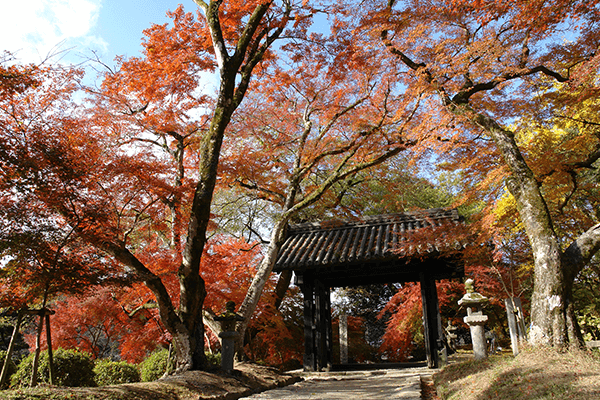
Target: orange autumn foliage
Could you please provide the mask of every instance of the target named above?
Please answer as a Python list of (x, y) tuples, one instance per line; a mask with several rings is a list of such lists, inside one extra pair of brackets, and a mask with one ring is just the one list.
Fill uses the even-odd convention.
[[(70, 296), (53, 304), (52, 309), (57, 313), (51, 317), (52, 348), (75, 348), (88, 353), (95, 359), (112, 358), (118, 357), (132, 363), (139, 363), (159, 346), (168, 346), (167, 339), (156, 313), (151, 310), (146, 310), (131, 317), (122, 309), (115, 295), (120, 289), (106, 287), (84, 296)], [(25, 334), (25, 341), (33, 348), (35, 341), (35, 333)], [(42, 338), (42, 350), (47, 348), (45, 334)]]

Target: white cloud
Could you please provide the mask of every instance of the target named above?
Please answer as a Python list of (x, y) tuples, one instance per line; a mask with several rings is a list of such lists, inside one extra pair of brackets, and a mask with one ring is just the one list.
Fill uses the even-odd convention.
[(83, 52), (85, 47), (92, 47), (98, 49), (105, 49), (107, 45), (103, 39), (92, 34), (93, 29), (96, 25), (101, 6), (101, 0), (10, 0), (4, 2), (0, 16), (0, 51), (7, 50), (13, 53), (23, 62), (39, 62), (51, 53), (58, 49), (63, 50), (74, 47)]

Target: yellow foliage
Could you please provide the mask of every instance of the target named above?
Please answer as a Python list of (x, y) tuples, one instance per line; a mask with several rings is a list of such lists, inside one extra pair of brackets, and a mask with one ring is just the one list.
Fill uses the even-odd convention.
[(510, 232), (515, 233), (523, 229), (523, 225), (521, 221), (518, 217), (518, 212), (515, 199), (505, 188), (504, 193), (496, 203), (493, 210), (497, 224), (501, 224), (506, 226), (510, 224), (512, 227)]

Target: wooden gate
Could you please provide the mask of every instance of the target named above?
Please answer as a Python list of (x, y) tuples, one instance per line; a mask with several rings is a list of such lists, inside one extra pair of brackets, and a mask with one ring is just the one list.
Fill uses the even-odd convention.
[(289, 226), (286, 239), (279, 253), (274, 272), (292, 270), (296, 277), (295, 283), (301, 288), (304, 298), (304, 328), (305, 344), (304, 367), (305, 371), (319, 371), (330, 368), (332, 363), (332, 347), (331, 288), (357, 286), (379, 283), (393, 283), (420, 282), (423, 305), (423, 316), (427, 362), (429, 368), (437, 368), (439, 364), (438, 351), (443, 347), (443, 334), (435, 280), (464, 277), (464, 268), (461, 258), (466, 227), (456, 210), (433, 209), (416, 212), (365, 217), (355, 221), (327, 221)]

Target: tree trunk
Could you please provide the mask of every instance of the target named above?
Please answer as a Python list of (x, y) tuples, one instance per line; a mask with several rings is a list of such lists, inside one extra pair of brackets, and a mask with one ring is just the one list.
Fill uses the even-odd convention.
[[(175, 356), (175, 372), (180, 373), (189, 370), (200, 370), (205, 367), (206, 361), (204, 350), (204, 325), (193, 320), (194, 324), (181, 324), (175, 334), (172, 334), (172, 343)], [(184, 325), (191, 326), (192, 330)]]
[(278, 221), (272, 231), (271, 238), (266, 254), (259, 266), (242, 304), (239, 308), (238, 313), (245, 319), (237, 325), (236, 330), (239, 334), (236, 344), (236, 354), (238, 359), (242, 357), (243, 344), (245, 333), (251, 318), (258, 304), (264, 287), (269, 278), (277, 258), (278, 253), (282, 243), (287, 223), (287, 218), (283, 218)]
[(511, 173), (505, 184), (515, 199), (518, 211), (533, 251), (534, 263), (534, 286), (531, 313), (531, 325), (529, 339), (531, 343), (552, 345), (562, 347), (569, 341), (568, 331), (577, 331), (572, 318), (567, 318), (567, 305), (572, 303), (572, 291), (564, 289), (568, 285), (565, 278), (559, 239), (555, 232), (547, 205), (541, 193), (539, 184), (523, 157), (511, 131), (502, 128), (495, 120), (480, 113), (473, 112), (468, 106), (458, 107), (449, 106), (450, 110), (456, 114), (469, 116), (471, 120), (490, 134), (509, 169)]
[(285, 270), (280, 274), (275, 290), (275, 298), (274, 305), (275, 309), (279, 309), (281, 305), (289, 287), (293, 274), (293, 270)]

